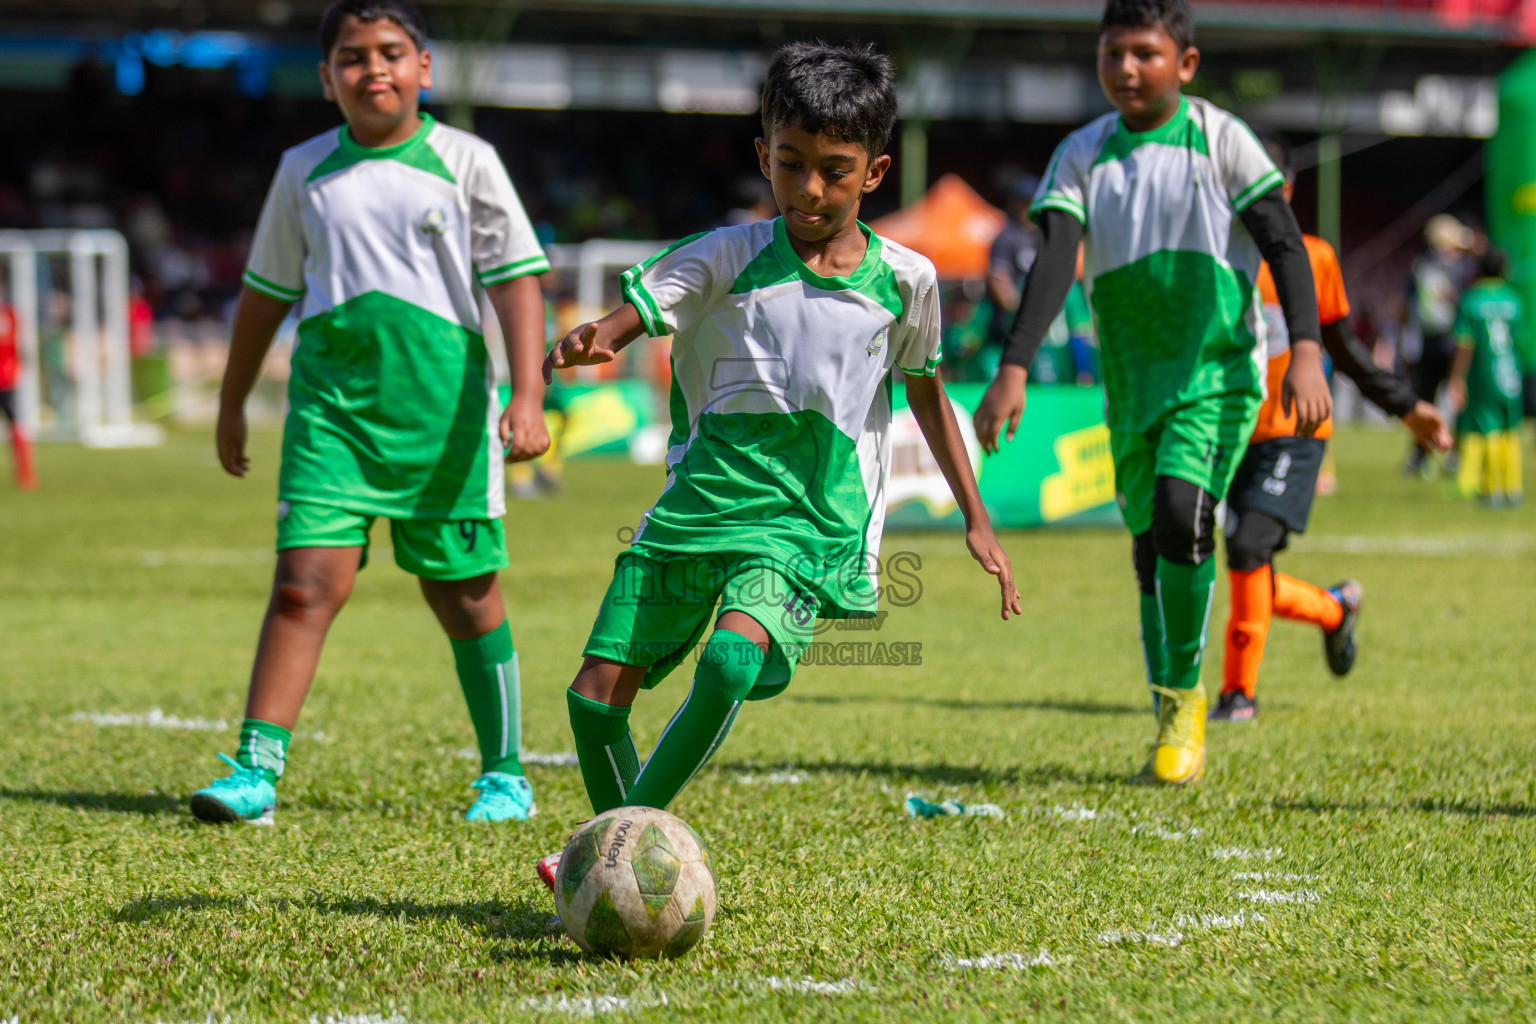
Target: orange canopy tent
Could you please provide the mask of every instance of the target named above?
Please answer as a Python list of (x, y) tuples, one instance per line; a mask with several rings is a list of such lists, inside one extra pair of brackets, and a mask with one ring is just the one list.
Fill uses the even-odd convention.
[(987, 273), (990, 244), (1006, 225), (1007, 215), (986, 202), (958, 175), (946, 174), (938, 180), (918, 203), (874, 221), (870, 226), (875, 232), (917, 251), (933, 261), (940, 279), (982, 278)]

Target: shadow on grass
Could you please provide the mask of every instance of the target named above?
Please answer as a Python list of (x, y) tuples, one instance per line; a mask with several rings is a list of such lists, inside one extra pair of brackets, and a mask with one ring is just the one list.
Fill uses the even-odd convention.
[(848, 696), (829, 694), (786, 694), (782, 699), (786, 701), (819, 704), (833, 704), (854, 703), (858, 704), (903, 703), (956, 711), (1044, 711), (1083, 715), (1099, 715), (1120, 716), (1143, 715), (1151, 717), (1150, 703), (1133, 705), (1100, 703), (1091, 701), (1047, 700), (975, 701), (917, 696)]
[(241, 909), (310, 910), (320, 914), (356, 916), (409, 921), (453, 921), (484, 934), (492, 940), (519, 943), (541, 943), (532, 947), (522, 945), (493, 950), (492, 958), (501, 961), (537, 961), (558, 964), (579, 961), (585, 957), (574, 947), (541, 945), (552, 937), (548, 925), (552, 913), (549, 902), (526, 900), (510, 904), (496, 901), (427, 903), (406, 899), (385, 900), (374, 897), (325, 897), (314, 894), (299, 898), (269, 898), (215, 897), (195, 895), (151, 895), (134, 900), (116, 911), (113, 919), (126, 923), (141, 923), (181, 911), (197, 912), (220, 909)]
[(1292, 800), (1274, 800), (1269, 803), (1274, 809), (1318, 813), (1372, 813), (1414, 810), (1426, 813), (1451, 814), (1472, 817), (1536, 817), (1536, 806), (1510, 803), (1494, 804), (1463, 803), (1442, 799), (1423, 799), (1402, 803), (1374, 803), (1366, 801), (1333, 801), (1307, 798)]
[(57, 791), (0, 789), (0, 799), (47, 803), (90, 810), (147, 815), (172, 814), (179, 813), (183, 805), (179, 798), (161, 794), (136, 795), (117, 793), (102, 793), (75, 791)]
[(863, 776), (946, 785), (1007, 785), (1034, 786), (1058, 784), (1097, 785), (1136, 785), (1139, 776), (1132, 772), (1088, 771), (1060, 764), (1046, 764), (997, 768), (942, 764), (910, 764), (825, 760), (788, 763), (733, 761), (717, 763), (720, 769), (755, 774), (790, 771), (805, 774), (823, 774), (854, 777)]

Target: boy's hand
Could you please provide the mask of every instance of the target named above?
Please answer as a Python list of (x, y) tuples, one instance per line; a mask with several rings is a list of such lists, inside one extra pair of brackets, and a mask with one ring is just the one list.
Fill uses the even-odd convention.
[[(1443, 452), (1449, 450), (1453, 444), (1453, 440), (1442, 416), (1435, 406), (1425, 401), (1419, 401), (1410, 412), (1402, 417), (1402, 421), (1417, 440), (1426, 447)], [(1456, 381), (1451, 381), (1450, 386), (1454, 397)]]
[(542, 407), (514, 396), (502, 413), (499, 424), (499, 434), (506, 462), (512, 463), (532, 460), (544, 454), (549, 448), (551, 443)]
[(614, 360), (616, 353), (609, 342), (600, 340), (597, 322), (579, 325), (558, 342), (546, 356), (543, 365), (543, 376), (546, 384), (552, 383), (554, 370), (573, 366), (603, 364)]
[(1001, 617), (1006, 622), (1013, 615), (1022, 615), (1021, 600), (1013, 579), (1010, 560), (998, 542), (990, 526), (985, 524), (970, 527), (967, 531), (966, 542), (971, 554), (987, 572), (998, 577), (1001, 590)]
[(227, 473), (238, 478), (245, 478), (251, 462), (245, 453), (247, 426), (243, 408), (231, 410), (221, 407), (216, 426), (216, 447), (220, 464)]
[(1282, 411), (1289, 417), (1294, 407), (1297, 419), (1296, 437), (1310, 438), (1331, 415), (1331, 395), (1327, 381), (1322, 371), (1320, 344), (1314, 340), (1293, 341), (1291, 361), (1283, 380), (1281, 388)]
[(998, 437), (1006, 423), (1006, 440), (1013, 440), (1025, 406), (1025, 387), (1027, 372), (1024, 368), (1006, 364), (1000, 367), (996, 377), (986, 391), (973, 416), (973, 429), (982, 448), (987, 454), (996, 454), (999, 449)]

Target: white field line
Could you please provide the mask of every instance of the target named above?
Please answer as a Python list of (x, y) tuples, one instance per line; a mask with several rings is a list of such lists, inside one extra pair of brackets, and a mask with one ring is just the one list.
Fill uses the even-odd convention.
[(1271, 872), (1235, 872), (1232, 876), (1234, 880), (1245, 881), (1260, 881), (1307, 882), (1319, 880), (1321, 876), (1314, 874), (1306, 874)]
[(780, 771), (762, 775), (743, 774), (735, 777), (737, 783), (749, 785), (798, 785), (808, 781), (809, 775), (796, 771)]
[[(210, 1011), (203, 1020), (196, 1020), (181, 1022), (177, 1022), (177, 1024), (230, 1024), (231, 1017), (215, 1018)], [(141, 1022), (141, 1024), (167, 1024), (167, 1022), (159, 1021), (153, 1022)], [(9, 1024), (18, 1024), (14, 1018)], [(6, 1024), (8, 1023), (0, 1019), (0, 1024)]]
[(224, 549), (165, 551), (147, 550), (140, 552), (140, 565), (144, 567), (201, 567), (270, 564), (276, 559), (276, 553), (272, 548), (255, 549)]
[(1114, 817), (1114, 813), (1110, 811), (1099, 811), (1074, 802), (1069, 808), (1058, 805), (1048, 808), (1040, 808), (1039, 813), (1053, 817), (1063, 822), (1070, 822), (1093, 821), (1102, 817), (1107, 819)]
[(1167, 828), (1159, 822), (1140, 822), (1132, 827), (1132, 835), (1149, 835), (1156, 838), (1168, 841), (1180, 841), (1187, 836), (1191, 838), (1202, 834), (1203, 830), (1193, 827), (1187, 828), (1181, 831), (1172, 830)]
[(1320, 902), (1322, 897), (1317, 891), (1308, 889), (1292, 891), (1284, 891), (1260, 889), (1236, 894), (1236, 898), (1255, 903), (1270, 905)]
[(1002, 970), (1020, 972), (1036, 968), (1047, 968), (1056, 966), (1063, 961), (1054, 958), (1045, 950), (1041, 950), (1038, 954), (1031, 956), (1027, 954), (1015, 952), (991, 954), (970, 958), (946, 957), (941, 963), (947, 969), (956, 971), (965, 970), (984, 970), (993, 971)]
[(1220, 914), (1177, 915), (1174, 920), (1175, 926), (1192, 930), (1227, 930), (1236, 929), (1248, 924), (1262, 923), (1266, 920), (1260, 913), (1249, 911), (1238, 911), (1230, 915)]
[(1292, 549), (1303, 552), (1457, 558), (1472, 555), (1481, 555), (1495, 558), (1512, 559), (1536, 548), (1536, 537), (1518, 534), (1510, 536), (1490, 536), (1486, 535), (1454, 536), (1312, 536), (1293, 538)]
[[(568, 767), (579, 766), (578, 756), (573, 752), (522, 752), (519, 760), (524, 764), (558, 767)], [(465, 748), (452, 752), (455, 758), (467, 760), (480, 760), (480, 752), (475, 748)]]
[(166, 715), (157, 707), (143, 714), (92, 712), (80, 711), (70, 715), (70, 721), (84, 721), (100, 726), (143, 726), (178, 730), (223, 731), (229, 729), (229, 723), (223, 719), (210, 720), (201, 718), (183, 719), (173, 715)]
[(1251, 924), (1261, 923), (1266, 920), (1261, 914), (1251, 911), (1238, 911), (1231, 914), (1178, 914), (1173, 920), (1173, 926), (1154, 931), (1146, 931), (1134, 929), (1113, 929), (1100, 933), (1096, 940), (1105, 945), (1130, 944), (1155, 945), (1176, 947), (1182, 944), (1188, 933), (1215, 930), (1232, 930)]
[(1124, 943), (1168, 946), (1173, 947), (1179, 946), (1185, 937), (1183, 933), (1173, 930), (1165, 932), (1147, 932), (1136, 930), (1111, 929), (1100, 933), (1096, 938), (1101, 944), (1114, 945)]
[(869, 987), (852, 979), (844, 979), (837, 981), (820, 981), (807, 977), (797, 979), (772, 976), (765, 979), (764, 985), (771, 991), (823, 995), (848, 995), (865, 989)]
[(1273, 860), (1283, 855), (1283, 849), (1278, 847), (1266, 848), (1218, 847), (1209, 851), (1209, 856), (1214, 859), (1223, 860)]
[(396, 1012), (386, 1016), (379, 1014), (327, 1014), (323, 1017), (316, 1015), (310, 1015), (309, 1024), (409, 1024), (408, 1019)]
[(569, 996), (561, 994), (525, 999), (521, 1005), (522, 1011), (541, 1014), (558, 1014), (567, 1016), (588, 1018), (613, 1013), (623, 1013), (668, 1004), (664, 994), (659, 1000), (633, 999), (629, 997), (607, 995), (589, 996)]

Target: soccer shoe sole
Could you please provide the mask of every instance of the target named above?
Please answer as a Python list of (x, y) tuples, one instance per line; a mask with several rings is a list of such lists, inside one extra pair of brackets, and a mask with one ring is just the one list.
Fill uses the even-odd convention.
[[(1348, 588), (1353, 588), (1355, 595), (1353, 607), (1340, 601), (1344, 611), (1344, 616), (1338, 628), (1324, 634), (1324, 647), (1325, 661), (1333, 675), (1342, 678), (1352, 671), (1358, 655), (1358, 640), (1356, 633), (1363, 608), (1363, 589), (1356, 581), (1346, 580), (1329, 589), (1329, 593), (1337, 598)], [(1347, 647), (1336, 652), (1333, 647), (1333, 638), (1342, 634)]]
[(275, 807), (267, 807), (261, 816), (256, 818), (244, 818), (228, 805), (213, 797), (202, 793), (193, 794), (190, 803), (190, 808), (193, 815), (200, 820), (211, 823), (227, 823), (239, 821), (248, 824), (262, 826), (273, 826), (275, 819)]

